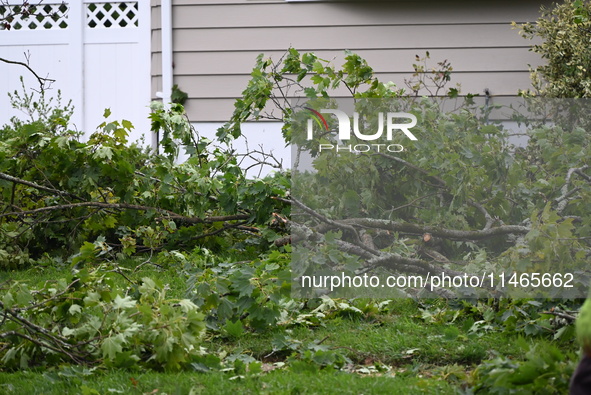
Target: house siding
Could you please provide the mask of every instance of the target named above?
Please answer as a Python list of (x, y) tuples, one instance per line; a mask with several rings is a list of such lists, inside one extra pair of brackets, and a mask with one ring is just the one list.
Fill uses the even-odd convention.
[[(517, 31), (511, 28), (511, 21), (523, 22), (538, 19), (540, 5), (550, 2), (525, 0), (517, 1), (493, 0), (472, 1), (426, 0), (404, 1), (326, 1), (322, 2), (175, 0), (173, 4), (173, 20), (174, 82), (190, 95), (185, 108), (193, 122), (224, 122), (231, 116), (234, 101), (245, 87), (257, 54), (263, 53), (277, 60), (289, 46), (302, 51), (311, 51), (338, 64), (343, 60), (343, 50), (349, 49), (363, 56), (374, 69), (378, 78), (384, 81), (392, 81), (403, 88), (405, 79), (411, 76), (416, 55), (422, 56), (429, 50), (431, 57), (429, 66), (435, 66), (437, 62), (447, 59), (453, 67), (452, 84), (461, 83), (462, 93), (481, 93), (487, 87), (494, 96), (511, 96), (530, 86), (528, 64), (536, 65), (540, 61), (538, 56), (528, 51), (531, 43), (520, 37)], [(152, 0), (152, 93), (161, 89), (161, 62), (159, 1)]]

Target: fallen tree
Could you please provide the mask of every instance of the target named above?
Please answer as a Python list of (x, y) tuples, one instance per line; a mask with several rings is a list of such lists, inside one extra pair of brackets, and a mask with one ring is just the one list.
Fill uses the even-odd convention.
[[(199, 244), (210, 243), (212, 248), (227, 235), (235, 234), (237, 239), (256, 236), (266, 243), (259, 231), (270, 223), (274, 212), (281, 212), (287, 205), (271, 197), (284, 195), (288, 188), (284, 176), (266, 179), (246, 179), (246, 173), (238, 166), (243, 155), (236, 154), (230, 146), (216, 146), (209, 140), (200, 138), (186, 118), (182, 106), (176, 104), (168, 111), (156, 103), (151, 116), (154, 130), (162, 133), (161, 147), (165, 155), (160, 155), (127, 141), (127, 135), (133, 126), (129, 121), (105, 121), (87, 141), (82, 141), (80, 133), (68, 129), (71, 108), (52, 108), (42, 104), (30, 110), (38, 112), (32, 122), (15, 119), (0, 130), (2, 142), (0, 146), (0, 192), (3, 197), (0, 209), (0, 266), (17, 267), (31, 263), (43, 255), (68, 259), (73, 256), (84, 243), (102, 238), (113, 253), (158, 252), (164, 247), (190, 249)], [(193, 155), (184, 163), (175, 163), (181, 148)], [(15, 105), (27, 106), (30, 101), (16, 94), (13, 99)]]
[[(293, 49), (276, 61), (260, 57), (242, 99), (237, 102), (234, 118), (220, 133), (220, 138), (240, 137), (240, 123), (252, 119), (270, 119), (284, 121), (284, 137), (293, 147), (291, 196), (283, 201), (292, 203), (291, 236), (276, 240), (277, 245), (294, 243), (294, 287), (301, 275), (357, 274), (369, 272), (379, 276), (446, 273), (454, 276), (477, 275), (484, 279), (477, 288), (494, 291), (492, 296), (583, 297), (590, 277), (586, 262), (591, 255), (590, 212), (588, 205), (591, 189), (589, 162), (591, 147), (584, 114), (585, 103), (564, 101), (524, 101), (492, 106), (490, 96), (482, 100), (470, 95), (460, 97), (454, 87), (446, 97), (431, 98), (419, 97), (424, 92), (441, 92), (449, 78), (450, 67), (444, 63), (437, 70), (415, 65), (416, 74), (408, 84), (416, 96), (410, 97), (393, 85), (380, 82), (369, 65), (357, 55), (348, 53), (341, 69), (311, 54), (302, 54)], [(414, 142), (402, 133), (370, 140), (384, 128), (375, 113), (413, 113), (418, 122), (411, 130), (418, 139)], [(329, 116), (346, 108), (361, 115), (348, 114), (349, 120)], [(555, 275), (560, 281), (538, 284), (537, 275)], [(515, 135), (524, 136), (528, 141), (516, 147), (512, 142)], [(389, 143), (403, 148), (396, 152), (384, 152)], [(573, 287), (562, 287), (564, 274), (572, 280)], [(515, 132), (502, 120), (514, 122), (521, 127)], [(354, 128), (343, 134), (342, 126), (352, 123)], [(461, 295), (475, 296), (474, 290), (462, 290)], [(509, 287), (506, 279), (515, 279)]]

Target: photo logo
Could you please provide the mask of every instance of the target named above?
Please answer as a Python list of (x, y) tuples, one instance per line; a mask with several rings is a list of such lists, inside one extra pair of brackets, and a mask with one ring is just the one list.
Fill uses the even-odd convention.
[[(317, 111), (313, 109), (308, 107), (303, 107), (306, 109), (310, 111), (315, 115), (314, 119), (318, 125), (322, 128), (323, 126), (326, 131), (330, 130), (329, 129), (328, 124), (326, 120), (322, 115), (322, 114)], [(310, 135), (311, 127), (311, 123), (312, 119), (309, 119), (308, 122), (308, 140), (311, 140)]]
[[(343, 111), (332, 109), (321, 109), (320, 112), (308, 107), (303, 107), (312, 113), (312, 117), (307, 120), (307, 141), (312, 140), (314, 136), (314, 122), (324, 134), (330, 130), (327, 120), (322, 114), (331, 114), (337, 117), (338, 123), (338, 138), (342, 144), (351, 138), (351, 131), (359, 140), (366, 141), (374, 141), (381, 138), (384, 132), (384, 125), (386, 129), (386, 139), (391, 141), (395, 131), (401, 131), (411, 140), (418, 140), (415, 136), (409, 129), (417, 125), (417, 118), (413, 114), (401, 112), (378, 113), (378, 127), (376, 132), (371, 134), (364, 134), (359, 128), (360, 116), (357, 112), (353, 112), (353, 125), (351, 125), (351, 118)], [(391, 152), (395, 153), (404, 151), (404, 147), (399, 144), (382, 144), (374, 143), (372, 144), (339, 145), (327, 144), (319, 144), (319, 150), (322, 151), (328, 150), (345, 151), (356, 153), (368, 152), (373, 150), (378, 152), (383, 151)], [(400, 122), (400, 120), (410, 120), (410, 122)]]
[[(388, 113), (384, 116), (382, 112), (378, 113), (378, 130), (372, 134), (363, 134), (359, 127), (359, 113), (353, 112), (353, 127), (351, 127), (351, 121), (349, 116), (343, 111), (332, 109), (321, 109), (319, 112), (308, 107), (304, 107), (314, 114), (313, 118), (308, 119), (307, 128), (307, 140), (312, 140), (314, 133), (314, 121), (318, 124), (321, 129), (329, 130), (328, 123), (322, 114), (332, 114), (337, 117), (338, 123), (338, 138), (342, 141), (351, 139), (351, 130), (357, 138), (364, 141), (371, 141), (379, 139), (382, 135), (384, 130), (384, 123), (386, 126), (386, 136), (387, 140), (392, 140), (393, 132), (399, 130), (403, 132), (410, 140), (418, 140), (409, 129), (417, 125), (417, 118), (413, 114), (400, 112)], [(410, 122), (399, 123), (394, 120), (410, 119)]]

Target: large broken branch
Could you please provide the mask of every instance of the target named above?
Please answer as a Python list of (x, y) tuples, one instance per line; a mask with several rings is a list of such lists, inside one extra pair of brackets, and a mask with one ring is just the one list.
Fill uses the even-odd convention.
[(354, 244), (372, 254), (376, 254), (379, 252), (363, 243), (356, 229), (351, 225), (343, 223), (338, 221), (334, 221), (326, 217), (312, 209), (303, 204), (303, 203), (292, 197), (290, 200), (278, 198), (278, 200), (288, 203), (293, 203), (300, 208), (305, 212), (317, 219), (330, 226), (333, 226), (342, 230), (350, 232), (354, 240)]
[(589, 182), (591, 178), (584, 173), (583, 171), (589, 168), (589, 165), (586, 165), (579, 168), (572, 168), (568, 170), (566, 176), (565, 183), (561, 189), (562, 195), (555, 199), (557, 206), (556, 212), (560, 215), (566, 207), (572, 195), (578, 192), (582, 188), (577, 187), (570, 189), (571, 180), (573, 174), (577, 174)]
[(71, 193), (40, 185), (34, 182), (28, 181), (0, 172), (0, 179), (34, 188), (38, 190), (58, 195), (65, 195), (79, 200), (83, 200), (83, 199)]
[(42, 207), (37, 209), (15, 212), (4, 213), (0, 214), (0, 218), (8, 216), (16, 216), (20, 217), (54, 211), (64, 210), (85, 207), (92, 207), (104, 209), (131, 210), (149, 211), (153, 210), (167, 215), (171, 219), (186, 223), (197, 224), (220, 222), (239, 220), (245, 220), (251, 217), (249, 214), (242, 214), (219, 216), (214, 216), (201, 218), (197, 217), (190, 217), (179, 214), (172, 211), (156, 207), (121, 203), (87, 202), (76, 203)]
[[(172, 211), (156, 207), (123, 203), (87, 202), (81, 202), (43, 207), (30, 210), (14, 212), (1, 213), (0, 218), (11, 216), (22, 217), (54, 211), (73, 209), (83, 207), (92, 207), (100, 209), (134, 210), (147, 211), (156, 211), (165, 214), (171, 219), (177, 220), (184, 223), (196, 224), (220, 222), (239, 220), (247, 220), (251, 216), (248, 214), (241, 214), (221, 216), (214, 216), (202, 218), (185, 216)], [(71, 193), (40, 185), (36, 183), (18, 178), (5, 173), (0, 172), (0, 179), (34, 188), (38, 190), (58, 195), (64, 195), (72, 197), (79, 200), (83, 199)]]
[[(365, 261), (363, 268), (357, 270), (358, 274), (364, 272), (380, 267), (397, 272), (410, 273), (428, 277), (442, 274), (451, 277), (463, 277), (468, 275), (467, 273), (454, 270), (444, 266), (436, 265), (422, 259), (406, 257), (396, 253), (377, 251), (373, 254), (362, 248), (352, 243), (342, 240), (334, 240), (338, 249), (346, 253), (357, 256)], [(290, 222), (292, 229), (292, 237), (296, 238), (298, 243), (315, 242), (322, 242), (322, 236), (316, 231), (304, 225), (292, 222)], [(478, 286), (489, 291), (492, 289), (488, 278), (483, 278), (483, 281)], [(446, 290), (441, 289), (436, 292), (442, 292), (444, 297), (453, 297), (451, 292)]]
[(17, 336), (25, 339), (41, 347), (43, 347), (58, 353), (62, 353), (76, 363), (84, 363), (87, 359), (88, 355), (79, 352), (76, 344), (70, 344), (66, 338), (57, 333), (53, 333), (47, 329), (35, 324), (17, 313), (17, 312), (7, 307), (0, 301), (0, 313), (4, 318), (14, 322), (19, 325), (29, 333), (28, 335), (15, 331), (0, 332), (0, 338), (5, 338), (13, 336)]
[[(451, 229), (433, 226), (412, 224), (412, 223), (370, 218), (352, 218), (335, 221), (340, 224), (367, 228), (382, 229), (397, 232), (420, 235), (427, 233), (437, 237), (454, 240), (482, 240), (498, 236), (502, 236), (512, 234), (525, 234), (531, 231), (529, 227), (518, 225), (506, 225), (479, 230), (463, 230)], [(321, 224), (315, 229), (323, 234), (331, 228), (326, 224)]]

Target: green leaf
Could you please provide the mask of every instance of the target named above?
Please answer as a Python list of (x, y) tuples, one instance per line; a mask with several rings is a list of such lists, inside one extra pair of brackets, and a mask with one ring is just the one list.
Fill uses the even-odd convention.
[(74, 304), (73, 305), (72, 304), (68, 310), (68, 313), (71, 315), (81, 314), (82, 313), (82, 309), (80, 305)]
[(136, 304), (136, 300), (135, 302), (129, 295), (123, 298), (121, 298), (118, 294), (113, 301), (113, 307), (118, 310), (123, 310), (133, 308), (135, 308)]
[(8, 292), (3, 296), (2, 300), (4, 307), (4, 308), (9, 309), (13, 307), (15, 302), (13, 295), (9, 292)]
[(227, 334), (228, 335), (233, 338), (237, 339), (241, 337), (243, 335), (244, 331), (244, 327), (240, 319), (233, 322), (227, 319), (224, 329)]
[(113, 360), (116, 358), (117, 354), (122, 352), (122, 345), (124, 341), (122, 337), (118, 335), (114, 335), (116, 336), (111, 336), (104, 339), (101, 348), (103, 354), (103, 358)]
[(113, 155), (113, 150), (111, 147), (107, 147), (103, 146), (103, 147), (98, 148), (94, 155), (93, 155), (95, 159), (108, 159), (108, 160), (112, 159)]
[(124, 128), (129, 130), (134, 128), (133, 124), (129, 121), (124, 119), (121, 122), (121, 123)]
[(31, 302), (33, 299), (33, 297), (29, 289), (24, 285), (19, 289), (19, 290), (16, 295), (16, 300), (19, 305), (24, 306)]

